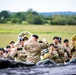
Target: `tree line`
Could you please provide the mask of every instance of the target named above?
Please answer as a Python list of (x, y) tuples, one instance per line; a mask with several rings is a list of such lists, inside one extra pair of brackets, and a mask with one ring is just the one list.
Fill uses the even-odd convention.
[(52, 15), (48, 16), (39, 14), (38, 12), (34, 11), (31, 9), (30, 9), (25, 12), (10, 12), (6, 10), (1, 11), (0, 14), (0, 23), (10, 23), (23, 24), (34, 24), (38, 25), (43, 24), (58, 25), (76, 25), (76, 15)]

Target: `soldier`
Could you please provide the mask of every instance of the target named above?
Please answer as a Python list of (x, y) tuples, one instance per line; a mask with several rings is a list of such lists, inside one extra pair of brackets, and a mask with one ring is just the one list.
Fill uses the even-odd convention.
[(47, 59), (47, 58), (52, 60), (57, 63), (59, 63), (63, 62), (62, 58), (60, 57), (58, 51), (58, 47), (56, 46), (52, 43), (51, 43), (48, 49), (49, 49), (49, 52), (45, 54), (44, 55), (42, 59), (42, 60)]
[(59, 49), (61, 46), (62, 45), (58, 42), (62, 40), (57, 36), (54, 36), (53, 39), (53, 43), (55, 47), (56, 45)]
[(11, 52), (11, 46), (7, 45), (9, 46), (6, 46), (6, 50), (7, 52)]
[(65, 50), (64, 59), (65, 63), (66, 62), (70, 61), (71, 55), (70, 51), (71, 53), (71, 46), (69, 45), (69, 41), (70, 40), (66, 39), (62, 42), (64, 42), (64, 45), (63, 46)]
[(70, 55), (70, 52), (71, 48), (69, 44), (69, 40), (68, 39), (64, 39), (63, 43), (64, 41), (64, 45), (63, 45), (68, 51)]
[(53, 42), (56, 47), (57, 47), (57, 51), (59, 55), (59, 56), (62, 60), (63, 63), (64, 61), (64, 55), (66, 50), (65, 49), (61, 43), (58, 42), (61, 40), (59, 37), (55, 36), (53, 39)]
[(48, 47), (48, 43), (44, 40), (44, 42), (43, 43), (39, 43), (37, 42), (38, 38), (38, 36), (36, 35), (32, 35), (31, 39), (30, 40), (27, 44), (25, 44), (24, 48), (26, 52), (27, 56), (26, 58), (26, 62), (37, 63), (39, 61), (40, 61), (41, 50)]
[(29, 39), (28, 36), (27, 37), (26, 35), (21, 38), (23, 39), (19, 39), (14, 45), (14, 48), (17, 48), (15, 49), (19, 48), (23, 48), (25, 46), (23, 45), (27, 43)]
[(26, 53), (24, 49), (24, 45), (27, 44), (29, 39), (28, 36), (24, 35), (26, 36), (21, 37), (23, 38), (19, 40), (21, 41), (16, 42), (14, 46), (16, 50), (15, 49), (14, 56), (15, 61), (24, 62), (26, 61)]
[(54, 49), (54, 44), (51, 43), (49, 46), (48, 51), (42, 54), (41, 59), (41, 60), (48, 59), (52, 59), (52, 54), (51, 54)]
[[(46, 49), (42, 49), (41, 52), (41, 56), (40, 57), (42, 61), (44, 58), (43, 56), (49, 52), (48, 48), (44, 48)], [(39, 42), (38, 40), (38, 43), (42, 43), (44, 42), (40, 40)]]
[(15, 48), (22, 48), (24, 45), (24, 39), (21, 39), (17, 41), (14, 45)]
[(59, 39), (56, 35), (54, 38), (53, 36), (53, 44), (56, 46), (60, 47), (61, 45), (59, 43)]
[(10, 58), (8, 59), (14, 60), (13, 53), (15, 52), (11, 50), (11, 46), (7, 45), (9, 46), (6, 46), (6, 49), (4, 55), (5, 58)]
[(0, 48), (0, 57), (4, 58), (2, 57), (4, 57), (3, 53), (4, 55), (4, 48)]
[(18, 51), (14, 53), (14, 60), (18, 62), (25, 62), (26, 60), (27, 55), (26, 55), (25, 51), (24, 51), (20, 49), (21, 50), (16, 50)]
[(14, 47), (15, 42), (13, 41), (11, 41), (10, 44), (11, 48), (15, 48)]
[(63, 56), (64, 58), (64, 53), (62, 49), (57, 46), (54, 46), (54, 49), (52, 53), (53, 57), (51, 58), (57, 63), (64, 63)]

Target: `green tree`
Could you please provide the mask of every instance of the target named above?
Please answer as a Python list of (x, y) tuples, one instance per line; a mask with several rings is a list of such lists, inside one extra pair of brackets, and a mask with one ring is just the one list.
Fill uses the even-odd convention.
[(39, 16), (35, 16), (33, 20), (33, 24), (43, 24), (44, 23), (43, 19)]
[(67, 20), (66, 17), (59, 15), (54, 15), (52, 20), (51, 20), (50, 24), (57, 25), (66, 25), (67, 24)]
[(11, 23), (22, 23), (22, 20), (17, 18), (12, 18), (11, 21)]
[(25, 20), (26, 18), (26, 13), (24, 12), (17, 12), (15, 15), (16, 18), (21, 18), (19, 19)]
[(43, 20), (36, 11), (34, 11), (31, 9), (29, 9), (26, 13), (26, 21), (28, 21), (28, 23), (33, 24), (42, 24), (43, 22)]
[(68, 16), (67, 24), (70, 25), (76, 25), (76, 20), (72, 17), (69, 18)]
[(4, 20), (0, 18), (0, 23), (5, 23), (5, 20)]
[(10, 17), (10, 15), (8, 11), (4, 10), (5, 11), (1, 11), (0, 15), (0, 19), (1, 18), (5, 19)]

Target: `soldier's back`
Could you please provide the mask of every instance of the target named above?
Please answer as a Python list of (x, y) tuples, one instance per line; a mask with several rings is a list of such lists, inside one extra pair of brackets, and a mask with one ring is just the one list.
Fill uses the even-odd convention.
[(41, 50), (43, 48), (48, 47), (46, 45), (41, 43), (41, 44), (34, 41), (33, 41), (29, 42), (29, 43), (25, 45), (24, 49), (25, 49), (27, 55), (26, 62), (29, 62), (36, 63), (40, 60)]

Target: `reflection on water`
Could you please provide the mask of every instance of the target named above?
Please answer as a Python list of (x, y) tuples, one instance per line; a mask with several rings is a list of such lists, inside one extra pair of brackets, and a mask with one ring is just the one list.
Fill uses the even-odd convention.
[(36, 65), (32, 64), (31, 65), (29, 63), (28, 65), (30, 65), (30, 68), (29, 66), (26, 66), (28, 64), (22, 63), (16, 62), (8, 60), (9, 59), (4, 59), (0, 58), (0, 68), (2, 67), (3, 68), (2, 66), (5, 66), (6, 65), (5, 69), (1, 69), (0, 70), (0, 75), (76, 75), (76, 58), (72, 60), (72, 61), (65, 65), (66, 64), (57, 64), (50, 60), (45, 60), (40, 62)]
[(18, 67), (12, 68), (0, 69), (0, 75), (76, 75), (76, 64), (72, 65), (63, 66), (55, 67)]

